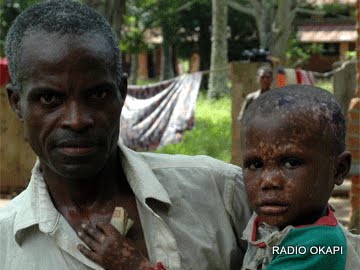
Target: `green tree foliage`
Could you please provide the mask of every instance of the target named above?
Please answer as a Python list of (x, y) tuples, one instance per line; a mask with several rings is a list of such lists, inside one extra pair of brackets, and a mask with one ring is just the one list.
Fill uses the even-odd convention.
[(173, 52), (177, 39), (177, 32), (179, 28), (179, 22), (178, 13), (191, 2), (186, 2), (185, 5), (183, 0), (174, 0), (170, 1), (166, 0), (158, 0), (155, 5), (154, 24), (162, 29), (163, 40), (162, 47), (162, 58), (161, 67), (160, 80), (165, 80), (174, 77), (174, 65), (172, 56), (174, 52)]
[(283, 64), (285, 63), (286, 53), (289, 44), (289, 40), (292, 32), (294, 30), (293, 25), (295, 18), (299, 13), (303, 13), (320, 16), (325, 13), (322, 11), (316, 10), (304, 0), (291, 0), (287, 1), (279, 0), (227, 0), (230, 7), (240, 12), (252, 16), (255, 21), (261, 49), (268, 49), (272, 55), (279, 58)]
[[(193, 52), (199, 53), (201, 61), (200, 66), (200, 70), (207, 70), (210, 68), (211, 34), (211, 22), (212, 18), (211, 13), (211, 2), (206, 0), (207, 1), (199, 1), (193, 4), (189, 9), (185, 10), (179, 14), (180, 28), (178, 32), (179, 42), (177, 42), (177, 53), (180, 58), (189, 58)], [(248, 15), (241, 13), (229, 8), (228, 13), (227, 39), (228, 41), (228, 57), (229, 61), (233, 61), (242, 59), (242, 52), (248, 49), (257, 48), (259, 45), (258, 39), (256, 35), (256, 26), (253, 19)]]
[(321, 54), (323, 51), (323, 46), (324, 45), (315, 43), (305, 44), (301, 44), (297, 39), (295, 34), (293, 34), (289, 42), (289, 47), (287, 53), (286, 51), (287, 61), (287, 65), (291, 67), (298, 67), (302, 65), (307, 63), (310, 59), (312, 55), (317, 54)]
[(115, 33), (116, 33), (119, 37), (121, 33), (121, 29), (123, 22), (123, 17), (126, 13), (126, 8), (125, 4), (127, 2), (124, 0), (80, 0), (80, 2), (89, 6), (96, 10), (102, 15), (105, 17), (112, 27)]
[(355, 17), (355, 10), (353, 5), (348, 4), (344, 4), (336, 2), (330, 4), (326, 4), (316, 7), (316, 9), (320, 10), (325, 12), (325, 13), (324, 17), (329, 18), (350, 18), (354, 19)]
[(144, 40), (144, 33), (145, 29), (142, 26), (140, 22), (140, 18), (135, 12), (133, 16), (127, 15), (129, 16), (124, 16), (124, 23), (122, 33), (122, 37), (120, 41), (120, 48), (122, 52), (129, 53), (131, 56), (131, 64), (130, 73), (129, 84), (135, 85), (137, 81), (138, 61), (138, 54), (147, 49), (147, 45)]
[(137, 27), (143, 27), (143, 29), (150, 28), (161, 28), (163, 37), (162, 50), (161, 80), (170, 79), (168, 78), (174, 77), (174, 71), (172, 59), (173, 49), (177, 41), (177, 30), (179, 29), (178, 18), (178, 14), (183, 9), (187, 7), (192, 2), (185, 2), (181, 0), (174, 0), (170, 1), (166, 0), (129, 0), (127, 6), (129, 10), (128, 15), (135, 17), (137, 22), (138, 22)]
[(41, 1), (37, 0), (26, 0), (18, 1), (4, 0), (0, 5), (0, 55), (1, 57), (5, 56), (5, 41), (7, 33), (12, 23), (15, 19), (23, 10), (32, 5)]

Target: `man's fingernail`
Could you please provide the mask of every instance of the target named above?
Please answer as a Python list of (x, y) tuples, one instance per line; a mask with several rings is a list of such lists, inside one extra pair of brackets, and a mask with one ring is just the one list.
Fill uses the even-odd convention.
[(82, 223), (84, 224), (81, 224), (81, 226), (84, 230), (86, 228), (86, 224)]
[(83, 233), (79, 231), (78, 234), (79, 238), (80, 237), (84, 234)]

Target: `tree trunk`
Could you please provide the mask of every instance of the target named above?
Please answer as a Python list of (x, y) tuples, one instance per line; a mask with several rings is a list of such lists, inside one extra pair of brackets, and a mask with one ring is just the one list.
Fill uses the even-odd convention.
[(280, 59), (280, 62), (284, 65), (286, 61), (286, 52), (288, 48), (288, 43), (290, 36), (292, 28), (292, 24), (295, 17), (295, 11), (293, 8), (294, 3), (291, 1), (282, 1), (278, 8), (276, 16), (273, 22), (274, 27), (272, 27), (272, 36), (271, 45), (269, 48), (271, 55), (276, 57)]
[(132, 54), (131, 55), (131, 64), (130, 73), (129, 84), (132, 85), (136, 85), (137, 81), (138, 73), (138, 65), (139, 67), (138, 55), (134, 53)]
[(121, 32), (121, 26), (123, 22), (123, 15), (124, 15), (126, 11), (125, 10), (126, 5), (125, 4), (126, 0), (82, 0), (83, 3), (91, 7), (97, 11), (103, 16), (104, 16), (112, 27), (116, 35), (120, 38)]
[(161, 64), (160, 81), (161, 81), (173, 78), (174, 77), (174, 73), (172, 61), (172, 48), (168, 43), (164, 42), (162, 48), (161, 60)]
[(227, 85), (227, 66), (228, 62), (227, 57), (227, 2), (226, 0), (212, 0), (212, 21), (211, 58), (211, 62), (208, 91), (208, 99), (212, 99), (220, 97), (226, 91)]
[(236, 1), (228, 0), (230, 6), (234, 9), (252, 16), (255, 20), (258, 32), (261, 49), (268, 49), (272, 56), (279, 58), (285, 65), (286, 51), (288, 47), (288, 42), (291, 32), (291, 26), (295, 17), (297, 10), (298, 1), (296, 0), (279, 1), (273, 0), (259, 0), (249, 1), (248, 5), (241, 4)]
[[(199, 51), (198, 51), (200, 58), (200, 70), (209, 70), (210, 68), (211, 45), (209, 42), (210, 39), (211, 41), (210, 28), (206, 21), (201, 21), (200, 24), (200, 28), (201, 30), (199, 40)], [(200, 89), (207, 88), (208, 88), (208, 84), (209, 78), (208, 76), (203, 76)]]
[(274, 6), (272, 2), (273, 1), (266, 0), (262, 0), (261, 5), (261, 9), (256, 11), (258, 15), (256, 16), (255, 20), (256, 20), (259, 33), (260, 48), (263, 49), (269, 50), (272, 45), (272, 26), (274, 18)]

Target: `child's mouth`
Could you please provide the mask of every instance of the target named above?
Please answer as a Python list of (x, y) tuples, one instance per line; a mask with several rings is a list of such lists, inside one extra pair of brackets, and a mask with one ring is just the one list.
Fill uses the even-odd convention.
[(268, 204), (270, 205), (264, 205), (259, 207), (260, 210), (262, 214), (269, 215), (276, 215), (281, 214), (286, 212), (288, 208), (288, 206), (284, 205), (274, 205)]
[(289, 206), (288, 205), (287, 203), (281, 201), (275, 200), (263, 200), (258, 207), (261, 213), (265, 215), (276, 215), (281, 214), (287, 211)]

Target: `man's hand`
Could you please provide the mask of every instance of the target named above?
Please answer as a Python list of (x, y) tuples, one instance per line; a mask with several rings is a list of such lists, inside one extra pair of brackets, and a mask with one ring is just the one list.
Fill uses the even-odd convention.
[(78, 232), (78, 236), (86, 243), (91, 250), (87, 249), (84, 245), (80, 244), (77, 246), (81, 253), (91, 260), (108, 270), (143, 270), (153, 266), (142, 254), (140, 251), (135, 248), (133, 243), (124, 237), (110, 224), (103, 223), (99, 223), (95, 226), (98, 228), (94, 228), (89, 224), (82, 224), (82, 229)]

